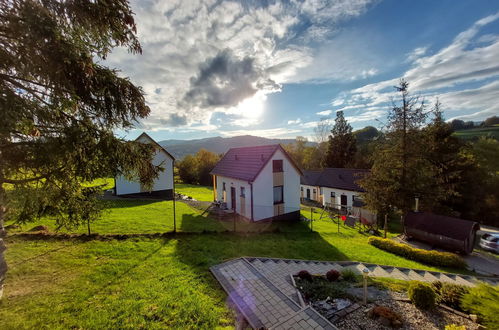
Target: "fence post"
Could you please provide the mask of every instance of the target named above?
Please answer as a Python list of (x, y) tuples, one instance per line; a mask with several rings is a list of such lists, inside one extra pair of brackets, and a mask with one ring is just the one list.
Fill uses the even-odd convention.
[(310, 227), (310, 231), (313, 232), (313, 207), (311, 207), (311, 216), (310, 225), (311, 223)]
[(387, 215), (389, 214), (385, 213), (384, 222), (384, 238), (388, 237), (387, 236)]
[(234, 209), (233, 216), (233, 232), (236, 233), (236, 214)]
[(172, 182), (173, 202), (173, 220), (174, 224), (173, 233), (176, 233), (176, 213), (175, 204), (176, 200), (175, 187), (174, 166), (174, 162), (176, 161), (172, 161)]

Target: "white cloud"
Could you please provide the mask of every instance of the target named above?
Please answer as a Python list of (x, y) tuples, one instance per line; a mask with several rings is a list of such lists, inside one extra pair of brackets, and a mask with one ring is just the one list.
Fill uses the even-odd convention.
[[(280, 85), (295, 80), (299, 70), (315, 61), (315, 53), (309, 43), (329, 38), (340, 23), (365, 12), (371, 0), (312, 0), (269, 3), (201, 0), (143, 1), (133, 0), (131, 4), (138, 27), (138, 36), (143, 48), (143, 54), (134, 56), (123, 49), (115, 49), (106, 62), (111, 66), (119, 68), (137, 84), (144, 88), (146, 99), (152, 110), (151, 116), (140, 124), (148, 129), (163, 129), (177, 125), (207, 124), (214, 112), (234, 113), (237, 106), (258, 93), (265, 94), (280, 91)], [(246, 125), (251, 121), (256, 124), (259, 120), (246, 118), (226, 124)], [(306, 21), (309, 28), (295, 29), (298, 23)], [(370, 66), (360, 70), (371, 70)]]
[(295, 125), (301, 123), (301, 119), (299, 118), (295, 120), (291, 120), (287, 121), (287, 124), (290, 125)]
[(418, 47), (408, 54), (407, 55), (407, 61), (409, 62), (413, 62), (421, 57), (427, 53), (428, 47), (426, 46), (422, 47)]
[(320, 116), (328, 116), (332, 114), (333, 110), (325, 110), (323, 111), (317, 112), (316, 114)]
[[(488, 115), (497, 114), (499, 110), (497, 100), (499, 96), (499, 87), (496, 79), (499, 75), (499, 38), (494, 38), (489, 35), (485, 38), (479, 36), (480, 29), (484, 26), (499, 19), (499, 13), (480, 19), (468, 29), (458, 34), (450, 44), (432, 55), (424, 56), (427, 51), (426, 47), (416, 48), (409, 56), (413, 56), (413, 66), (403, 74), (403, 78), (408, 81), (411, 92), (429, 98), (438, 95), (446, 111), (458, 110), (475, 111), (466, 118), (477, 119)], [(351, 122), (364, 120), (381, 115), (381, 110), (367, 110), (382, 106), (388, 107), (391, 101), (397, 94), (394, 88), (400, 80), (397, 78), (366, 85), (350, 91), (347, 95), (342, 96), (345, 100), (343, 107), (337, 110), (368, 111), (349, 118)], [(479, 83), (483, 82), (482, 86), (471, 88), (462, 86), (468, 83)]]

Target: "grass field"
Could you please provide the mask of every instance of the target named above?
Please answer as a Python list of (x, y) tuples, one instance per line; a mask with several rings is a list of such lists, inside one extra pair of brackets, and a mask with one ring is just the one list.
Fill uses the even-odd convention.
[[(6, 255), (9, 266), (3, 299), (0, 303), (1, 329), (42, 328), (87, 328), (91, 329), (110, 328), (214, 328), (233, 327), (233, 316), (226, 304), (226, 296), (209, 272), (209, 267), (230, 258), (245, 256), (260, 256), (323, 260), (351, 260), (432, 270), (443, 270), (410, 261), (375, 248), (367, 243), (368, 236), (348, 227), (341, 226), (339, 234), (337, 225), (327, 220), (314, 221), (314, 232), (310, 232), (309, 223), (303, 222), (290, 225), (264, 224), (280, 231), (256, 234), (208, 233), (186, 233), (157, 238), (138, 237), (125, 239), (89, 240), (78, 238), (69, 239), (10, 236), (5, 239), (8, 247)], [(163, 232), (171, 229), (169, 202), (141, 201), (127, 200), (109, 211), (109, 215), (93, 225), (94, 230), (103, 233), (144, 233)], [(225, 230), (224, 225), (203, 216), (188, 205), (177, 202), (178, 231), (198, 231), (210, 227), (216, 230)], [(303, 214), (310, 218), (310, 209), (303, 208)], [(320, 214), (316, 209), (312, 217), (317, 220)], [(194, 186), (184, 188), (197, 190)], [(85, 232), (84, 227), (77, 232)]]
[(476, 128), (463, 130), (459, 130), (454, 133), (454, 135), (458, 137), (466, 140), (470, 140), (477, 139), (482, 136), (487, 137), (491, 137), (499, 140), (499, 126), (488, 126), (490, 127)]
[(175, 188), (176, 192), (189, 196), (197, 200), (201, 201), (205, 201), (212, 202), (213, 200), (213, 187), (187, 184), (175, 184)]

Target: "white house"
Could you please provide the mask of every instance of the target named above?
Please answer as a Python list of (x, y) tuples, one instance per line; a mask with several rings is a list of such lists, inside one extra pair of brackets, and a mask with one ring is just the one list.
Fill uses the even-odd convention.
[(119, 196), (140, 197), (151, 197), (168, 199), (172, 199), (173, 195), (173, 172), (174, 158), (170, 153), (147, 134), (144, 132), (135, 140), (144, 143), (149, 143), (154, 145), (156, 150), (152, 163), (156, 166), (160, 166), (164, 169), (155, 180), (152, 190), (147, 190), (137, 181), (130, 181), (122, 176), (117, 176), (115, 179), (115, 194)]
[(304, 199), (313, 200), (323, 205), (338, 208), (352, 208), (354, 205), (354, 201), (360, 202), (360, 193), (364, 191), (356, 182), (369, 172), (368, 170), (358, 169), (334, 168), (326, 168), (321, 171), (305, 171), (301, 179), (300, 196)]
[(227, 207), (244, 218), (254, 221), (271, 220), (298, 220), (300, 216), (300, 177), (302, 173), (290, 157), (280, 145), (260, 146), (236, 148), (230, 149), (218, 163), (212, 171), (214, 190), (214, 199), (226, 203)]

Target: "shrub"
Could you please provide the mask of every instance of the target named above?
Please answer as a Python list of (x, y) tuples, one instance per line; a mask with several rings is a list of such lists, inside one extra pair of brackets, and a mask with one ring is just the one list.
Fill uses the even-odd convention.
[(444, 304), (448, 306), (457, 310), (462, 310), (460, 305), (462, 297), (469, 291), (469, 288), (464, 286), (448, 283), (438, 282), (434, 282), (432, 285), (437, 295), (437, 303)]
[(350, 282), (356, 282), (357, 280), (357, 276), (355, 272), (351, 269), (347, 268), (345, 268), (341, 271), (341, 275), (343, 279), (344, 280)]
[(455, 254), (447, 252), (429, 251), (426, 250), (413, 248), (405, 244), (394, 242), (394, 240), (375, 237), (369, 237), (368, 243), (378, 248), (403, 257), (408, 259), (435, 266), (456, 268), (461, 269), (466, 269), (466, 263), (462, 258)]
[(416, 307), (420, 309), (431, 309), (435, 307), (436, 303), (436, 293), (430, 285), (423, 283), (414, 281), (409, 283), (408, 294), (409, 298)]
[(479, 286), (469, 289), (469, 292), (462, 297), (461, 303), (461, 307), (468, 312), (478, 315), (485, 325), (491, 328), (491, 329), (496, 328), (499, 323), (499, 287), (485, 284), (480, 284)]
[(312, 281), (312, 276), (309, 272), (305, 270), (302, 270), (298, 272), (297, 276), (301, 279), (309, 281)]
[(338, 298), (347, 298), (348, 295), (344, 286), (339, 282), (329, 282), (325, 279), (321, 277), (315, 277), (312, 281), (299, 279), (297, 281), (297, 285), (300, 289), (300, 290), (304, 295), (306, 299), (315, 301), (318, 300), (323, 300), (330, 296), (331, 299)]
[(466, 327), (463, 325), (450, 324), (445, 326), (445, 330), (466, 330)]
[(326, 279), (331, 282), (337, 281), (340, 276), (340, 274), (337, 270), (333, 269), (330, 269), (326, 274)]

